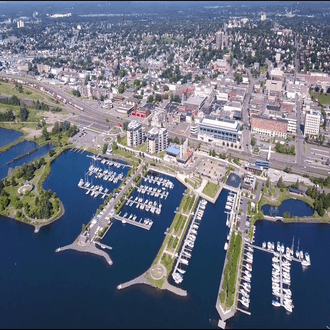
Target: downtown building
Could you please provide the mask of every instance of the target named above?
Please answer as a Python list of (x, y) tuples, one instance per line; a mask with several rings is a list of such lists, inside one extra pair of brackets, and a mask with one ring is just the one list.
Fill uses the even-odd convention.
[(160, 128), (154, 127), (148, 132), (147, 137), (147, 151), (149, 154), (153, 154), (158, 153), (168, 148), (168, 132), (166, 128)]
[(311, 112), (310, 113), (306, 113), (305, 120), (304, 132), (304, 136), (311, 135), (319, 135), (320, 129), (320, 125), (321, 117), (319, 113), (315, 113)]
[(135, 147), (142, 144), (144, 142), (145, 132), (144, 128), (141, 124), (134, 120), (128, 124), (127, 131), (127, 146), (131, 147)]
[(216, 41), (216, 48), (219, 49), (223, 50), (225, 48), (226, 44), (226, 36), (224, 32), (225, 31), (220, 30), (219, 31), (215, 33)]
[(209, 116), (204, 117), (199, 124), (199, 130), (198, 139), (206, 142), (219, 141), (217, 142), (224, 141), (233, 143), (239, 146), (240, 145), (241, 137), (240, 125), (238, 121), (234, 120), (224, 119), (222, 120)]
[(280, 119), (276, 120), (257, 117), (252, 117), (251, 120), (251, 129), (252, 133), (257, 133), (271, 137), (281, 137), (285, 139), (287, 138), (288, 124), (286, 120), (282, 120)]

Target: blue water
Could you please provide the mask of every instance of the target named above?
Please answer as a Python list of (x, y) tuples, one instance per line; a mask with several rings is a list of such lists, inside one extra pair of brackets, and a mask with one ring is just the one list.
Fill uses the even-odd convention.
[[(226, 235), (225, 218), (223, 212), (227, 191), (222, 193), (216, 205), (208, 205), (198, 233), (192, 257), (182, 287), (188, 290), (189, 294), (187, 298), (183, 298), (145, 286), (132, 287), (122, 291), (117, 291), (116, 286), (139, 275), (149, 267), (155, 257), (164, 238), (164, 232), (173, 219), (175, 209), (179, 204), (185, 187), (171, 177), (175, 185), (166, 200), (162, 200), (163, 208), (161, 217), (147, 213), (154, 221), (154, 225), (149, 232), (139, 228), (116, 222), (106, 236), (103, 242), (113, 247), (109, 254), (115, 263), (111, 267), (102, 259), (92, 255), (69, 251), (55, 253), (56, 248), (70, 243), (76, 238), (81, 229), (82, 224), (89, 221), (102, 200), (92, 198), (76, 185), (90, 164), (90, 158), (69, 151), (62, 154), (52, 165), (51, 174), (44, 184), (45, 189), (53, 189), (63, 202), (66, 212), (61, 219), (45, 228), (36, 235), (31, 227), (5, 218), (0, 223), (0, 244), (6, 252), (0, 256), (5, 272), (0, 273), (0, 280), (8, 285), (2, 287), (1, 303), (5, 307), (0, 313), (3, 326), (42, 328), (40, 327), (127, 328), (167, 328), (171, 327), (192, 328), (202, 327), (209, 328), (215, 325), (218, 317), (214, 307), (224, 258), (223, 246)], [(17, 310), (21, 311), (17, 318)]]
[(290, 247), (291, 247), (294, 235), (295, 241), (294, 251), (296, 249), (299, 237), (300, 241), (299, 249), (309, 253), (311, 257), (311, 266), (304, 271), (299, 263), (293, 261), (291, 264), (291, 288), (294, 307), (292, 314), (287, 314), (284, 308), (277, 308), (271, 305), (272, 298), (271, 275), (271, 262), (272, 255), (255, 249), (252, 276), (250, 303), (249, 311), (253, 314), (249, 316), (238, 312), (233, 319), (228, 321), (229, 328), (325, 328), (329, 323), (330, 287), (328, 279), (328, 275), (330, 271), (330, 265), (328, 261), (328, 257), (330, 253), (330, 246), (328, 238), (330, 233), (330, 229), (329, 225), (323, 224), (285, 224), (278, 222), (272, 222), (262, 221), (257, 223), (256, 236), (255, 244), (261, 246), (263, 241), (271, 241), (275, 243), (279, 241)]
[[(184, 187), (172, 178), (168, 177), (175, 185), (167, 200), (161, 200), (163, 206), (161, 216), (149, 213), (144, 214), (155, 221), (150, 231), (117, 222), (112, 227), (104, 239), (104, 243), (113, 247), (113, 251), (108, 251), (114, 263), (111, 267), (101, 258), (88, 254), (71, 251), (56, 253), (55, 249), (70, 243), (77, 237), (83, 223), (87, 224), (103, 200), (99, 197), (94, 199), (77, 186), (90, 164), (91, 159), (83, 155), (67, 151), (52, 163), (50, 176), (44, 182), (44, 188), (54, 190), (62, 201), (66, 211), (63, 217), (34, 235), (32, 227), (0, 216), (0, 260), (2, 267), (0, 274), (1, 289), (0, 300), (1, 305), (0, 314), (2, 327), (17, 328), (53, 328), (57, 327), (82, 328), (216, 328), (219, 319), (215, 306), (225, 253), (223, 248), (228, 231), (224, 209), (228, 192), (224, 189), (215, 205), (208, 203), (202, 220), (189, 264), (181, 287), (188, 290), (188, 296), (184, 298), (143, 285), (117, 291), (116, 286), (139, 275), (149, 267), (164, 239), (164, 231), (172, 221), (175, 208), (179, 205)], [(255, 327), (278, 328), (323, 328), (328, 324), (330, 288), (328, 277), (330, 265), (326, 261), (330, 251), (328, 239), (330, 233), (328, 225), (288, 224), (257, 221), (256, 244), (261, 245), (264, 240), (279, 241), (290, 247), (294, 234), (296, 246), (299, 236), (301, 249), (310, 254), (312, 266), (303, 273), (300, 264), (292, 263), (291, 273), (293, 300), (295, 307), (291, 315), (287, 315), (283, 308), (275, 309), (271, 304), (271, 256), (255, 249), (254, 256), (250, 316), (238, 312), (227, 324), (231, 328), (250, 328)], [(132, 214), (137, 210), (132, 206)], [(120, 173), (124, 169), (115, 169)], [(115, 188), (109, 182), (109, 188)]]
[(3, 128), (0, 127), (0, 148), (8, 144), (13, 142), (22, 136), (24, 135), (20, 132)]
[(39, 146), (34, 142), (28, 141), (24, 141), (14, 146), (8, 150), (0, 154), (0, 180), (6, 177), (8, 173), (9, 168), (15, 168), (16, 166), (20, 166), (31, 161), (46, 155), (48, 152), (55, 147), (51, 145), (46, 145), (40, 148), (36, 151), (20, 159), (13, 161), (12, 160), (21, 155), (25, 154)]
[(287, 199), (289, 200), (284, 200), (279, 207), (276, 207), (268, 205), (264, 205), (261, 209), (265, 215), (272, 215), (283, 216), (284, 212), (290, 212), (291, 217), (292, 216), (296, 216), (300, 217), (305, 216), (312, 216), (314, 212), (313, 208), (308, 204), (305, 202), (301, 200)]

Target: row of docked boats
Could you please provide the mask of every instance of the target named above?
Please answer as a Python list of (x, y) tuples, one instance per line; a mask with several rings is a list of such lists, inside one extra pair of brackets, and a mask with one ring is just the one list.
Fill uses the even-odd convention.
[[(122, 223), (126, 223), (127, 222), (126, 219), (129, 220), (136, 221), (137, 217), (136, 215), (130, 214), (128, 217), (128, 212), (124, 212), (126, 213), (122, 216), (123, 220), (122, 218)], [(142, 218), (137, 222), (143, 223), (143, 224), (151, 226), (153, 223), (154, 222), (150, 219), (146, 218)]]
[(134, 204), (136, 204), (136, 208), (139, 208), (148, 212), (155, 213), (158, 215), (161, 213), (162, 205), (160, 202), (158, 205), (157, 201), (149, 201), (148, 199), (144, 201), (141, 197), (139, 199), (138, 195), (133, 201), (132, 197), (126, 201), (126, 205), (131, 207)]
[(85, 183), (82, 179), (81, 179), (78, 184), (79, 187), (82, 188), (86, 189), (86, 195), (91, 194), (89, 195), (95, 198), (99, 196), (100, 195), (102, 195), (102, 199), (103, 198), (108, 195), (109, 189), (107, 188), (104, 189), (104, 187), (97, 185), (92, 185), (88, 182)]
[(226, 210), (231, 211), (233, 209), (236, 197), (236, 193), (235, 193), (231, 191), (230, 191), (227, 197), (227, 199), (225, 207)]
[[(285, 248), (284, 244), (280, 244), (280, 242), (277, 242), (277, 244), (276, 248), (277, 252), (282, 254), (287, 260), (292, 261), (294, 257), (294, 237), (293, 240), (291, 248), (287, 247)], [(308, 253), (306, 251), (305, 255), (302, 250), (301, 252), (299, 249), (299, 240), (297, 249), (295, 253), (297, 259), (301, 262), (302, 266), (306, 267), (311, 265), (310, 257)], [(266, 249), (266, 248), (271, 251), (275, 251), (275, 246), (273, 242), (263, 242), (262, 244), (262, 248)]]
[(89, 167), (88, 174), (87, 172), (88, 176), (96, 175), (94, 176), (98, 179), (102, 179), (102, 177), (104, 181), (107, 181), (117, 183), (118, 181), (123, 179), (124, 175), (123, 173), (118, 174), (114, 171), (109, 171), (111, 170), (103, 169), (92, 165)]
[(173, 189), (174, 187), (174, 185), (172, 181), (168, 179), (162, 178), (164, 177), (155, 176), (148, 174), (145, 178), (144, 176), (144, 181), (147, 182), (151, 183), (155, 183), (159, 186), (164, 186), (162, 187)]
[(293, 254), (293, 250), (288, 249), (284, 255), (281, 251), (284, 251), (284, 245), (281, 245), (278, 241), (277, 246), (278, 252), (274, 251), (274, 255), (272, 259), (272, 292), (275, 297), (272, 301), (272, 305), (276, 307), (283, 306), (288, 312), (292, 312), (294, 306), (292, 300), (292, 293), (290, 289), (291, 281), (290, 275), (291, 263), (292, 258), (288, 258), (288, 256)]
[(182, 249), (173, 272), (172, 273), (172, 278), (176, 284), (180, 284), (183, 280), (183, 275), (185, 274), (186, 270), (182, 268), (182, 265), (188, 266), (189, 262), (188, 259), (191, 258), (191, 253), (197, 236), (198, 228), (199, 230), (200, 221), (202, 218), (207, 202), (206, 200), (202, 199), (199, 203), (193, 219), (187, 233), (185, 241), (184, 241)]
[(118, 163), (110, 160), (104, 159), (100, 162), (103, 164), (110, 165), (108, 166), (113, 166), (117, 168), (120, 168), (121, 166), (125, 167), (125, 165), (123, 164)]
[(157, 187), (152, 187), (145, 185), (140, 185), (137, 189), (138, 192), (143, 194), (147, 193), (145, 194), (156, 197), (165, 198), (166, 200), (167, 196), (168, 198), (169, 192), (164, 190), (166, 190), (166, 187), (162, 187), (162, 189), (156, 188)]
[(245, 245), (244, 251), (244, 255), (245, 259), (243, 259), (243, 265), (241, 273), (241, 282), (239, 292), (240, 296), (239, 300), (244, 307), (249, 308), (250, 300), (251, 283), (252, 275), (253, 253), (254, 249), (249, 245)]

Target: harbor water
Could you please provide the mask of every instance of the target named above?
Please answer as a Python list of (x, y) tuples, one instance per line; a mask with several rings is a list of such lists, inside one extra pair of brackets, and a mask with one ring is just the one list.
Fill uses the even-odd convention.
[(20, 132), (3, 128), (0, 127), (0, 148), (4, 146), (13, 142), (22, 136), (24, 135)]
[(14, 159), (31, 151), (38, 147), (37, 143), (29, 141), (23, 141), (4, 152), (0, 153), (0, 180), (4, 179), (8, 175), (8, 171), (11, 167), (13, 170), (16, 166), (20, 166), (31, 161), (46, 155), (48, 152), (55, 147), (51, 145), (46, 145), (38, 149), (30, 154), (23, 157), (19, 159), (15, 160)]
[[(164, 232), (174, 218), (174, 211), (181, 201), (184, 187), (174, 179), (163, 175), (175, 184), (167, 199), (160, 200), (163, 205), (161, 214), (142, 213), (137, 216), (153, 218), (154, 223), (150, 231), (116, 221), (102, 242), (112, 246), (113, 250), (107, 251), (114, 262), (111, 267), (103, 259), (90, 254), (73, 251), (55, 252), (57, 248), (71, 243), (81, 231), (82, 223), (87, 224), (103, 201), (100, 197), (94, 198), (78, 187), (79, 180), (83, 178), (91, 163), (87, 153), (81, 154), (67, 151), (52, 163), (50, 176), (44, 181), (44, 188), (53, 190), (62, 201), (66, 211), (62, 218), (34, 234), (34, 227), (0, 216), (0, 247), (3, 252), (0, 257), (2, 268), (0, 275), (1, 287), (0, 301), (2, 307), (0, 311), (2, 326), (10, 328), (53, 328), (57, 327), (84, 328), (217, 328), (218, 316), (215, 307), (225, 254), (224, 245), (227, 234), (225, 207), (228, 191), (223, 189), (215, 205), (207, 204), (184, 279), (180, 287), (188, 291), (188, 297), (179, 297), (166, 291), (161, 291), (144, 285), (134, 286), (117, 291), (117, 285), (138, 276), (149, 268), (164, 239)], [(271, 328), (324, 327), (329, 324), (328, 315), (330, 288), (328, 281), (329, 265), (326, 261), (330, 251), (328, 240), (330, 229), (327, 225), (299, 224), (288, 224), (259, 221), (257, 225), (255, 244), (261, 246), (263, 241), (279, 241), (290, 247), (295, 235), (295, 248), (300, 237), (300, 248), (311, 255), (311, 266), (304, 272), (300, 264), (293, 262), (291, 267), (292, 297), (295, 308), (289, 316), (283, 308), (277, 309), (271, 305), (271, 255), (255, 249), (252, 276), (250, 316), (238, 313), (226, 323), (231, 328)], [(94, 183), (113, 189), (120, 184), (104, 183), (102, 179), (95, 179)], [(122, 211), (137, 214), (135, 205)], [(115, 170), (126, 175), (128, 168)]]

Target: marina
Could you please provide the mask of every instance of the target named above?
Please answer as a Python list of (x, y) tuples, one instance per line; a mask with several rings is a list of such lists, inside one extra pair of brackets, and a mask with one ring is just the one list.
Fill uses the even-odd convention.
[(298, 246), (294, 257), (294, 237), (291, 247), (286, 247), (278, 241), (275, 249), (275, 245), (274, 242), (263, 242), (261, 247), (245, 242), (245, 257), (244, 261), (248, 263), (242, 266), (247, 269), (242, 271), (242, 278), (247, 282), (243, 282), (243, 288), (239, 289), (242, 296), (239, 300), (247, 309), (249, 306), (249, 291), (251, 287), (249, 282), (252, 277), (251, 270), (252, 272), (253, 254), (252, 256), (253, 249), (256, 249), (273, 254), (272, 261), (272, 272), (271, 276), (272, 284), (272, 296), (273, 294), (272, 305), (275, 307), (283, 307), (287, 312), (291, 313), (294, 307), (292, 299), (292, 293), (290, 288), (291, 284), (291, 277), (290, 273), (291, 269), (291, 262), (294, 261), (300, 263), (304, 269), (305, 268), (311, 265), (309, 254), (299, 250), (299, 240), (298, 242)]
[(183, 280), (183, 276), (186, 272), (185, 266), (189, 266), (189, 261), (197, 236), (198, 229), (204, 213), (205, 207), (208, 201), (202, 199), (198, 204), (192, 221), (188, 230), (180, 252), (177, 259), (175, 266), (172, 273), (172, 277), (176, 284), (180, 284)]

